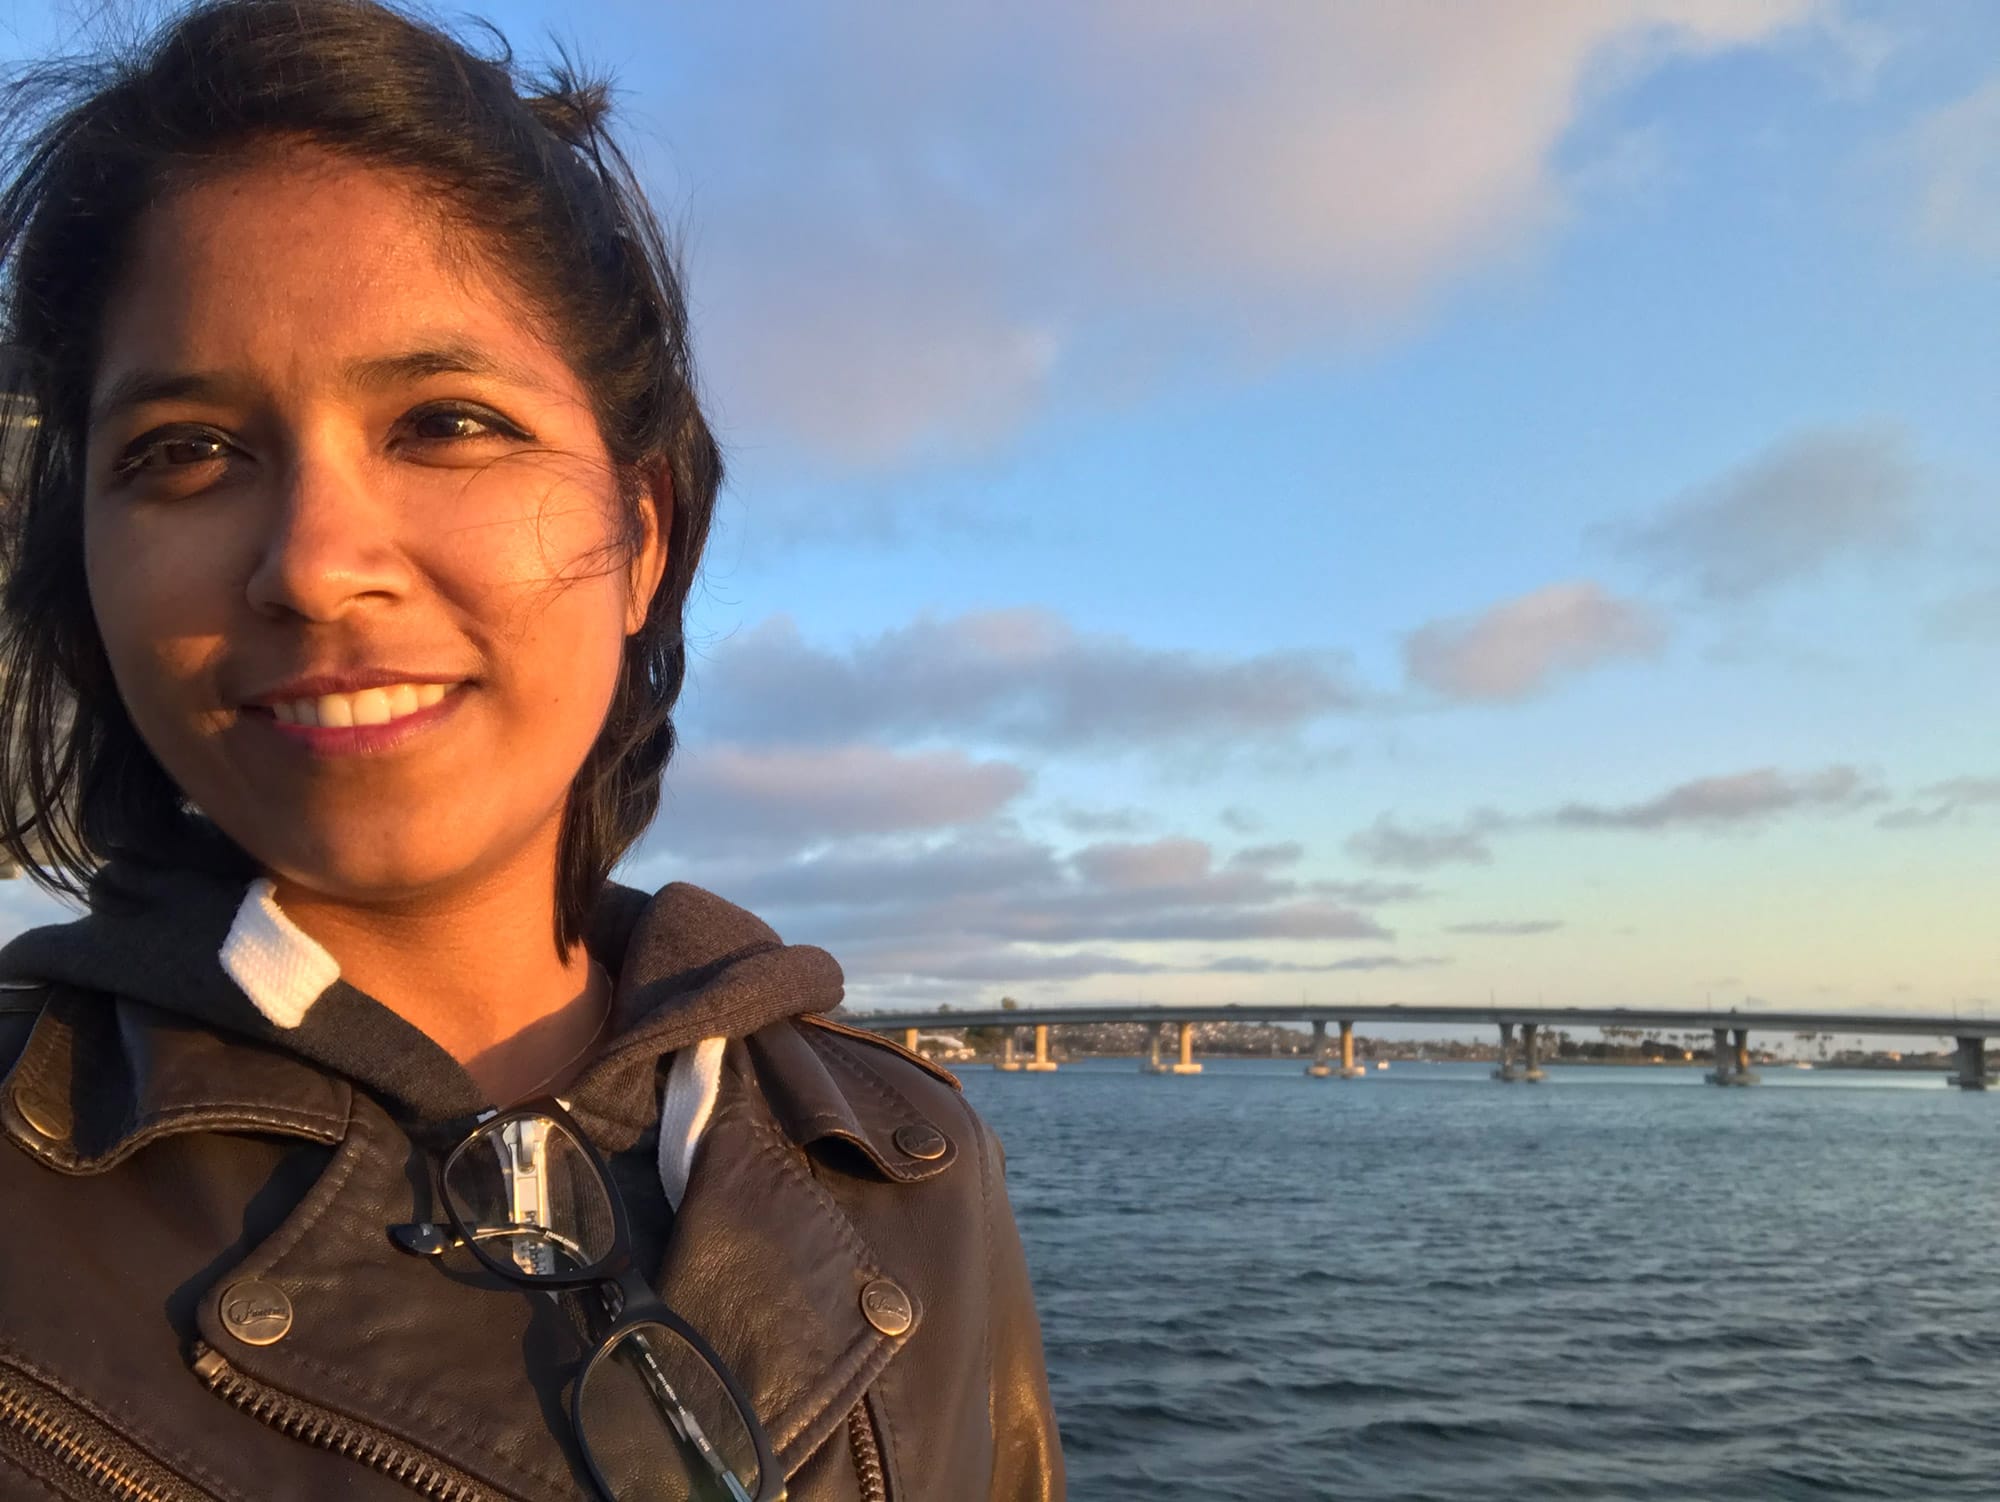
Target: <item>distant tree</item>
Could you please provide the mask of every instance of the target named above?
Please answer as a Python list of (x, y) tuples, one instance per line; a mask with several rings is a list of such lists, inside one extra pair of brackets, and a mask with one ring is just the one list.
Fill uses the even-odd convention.
[(1011, 996), (1003, 996), (1000, 1000), (1000, 1009), (1010, 1011), (1019, 1009), (1019, 1002)]

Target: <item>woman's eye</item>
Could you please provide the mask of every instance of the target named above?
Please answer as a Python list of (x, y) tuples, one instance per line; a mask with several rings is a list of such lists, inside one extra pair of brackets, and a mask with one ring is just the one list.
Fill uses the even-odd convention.
[(495, 414), (481, 410), (461, 407), (440, 407), (416, 412), (406, 422), (406, 431), (413, 437), (424, 442), (447, 442), (464, 441), (496, 436), (519, 438), (524, 436), (518, 428)]
[(226, 440), (212, 433), (181, 432), (153, 436), (139, 441), (129, 448), (118, 464), (118, 472), (122, 474), (157, 472), (206, 464), (226, 458), (231, 448)]

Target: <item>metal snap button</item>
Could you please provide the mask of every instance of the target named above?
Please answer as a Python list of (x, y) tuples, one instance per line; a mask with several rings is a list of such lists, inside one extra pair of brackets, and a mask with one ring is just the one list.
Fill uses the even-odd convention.
[(70, 1123), (66, 1114), (27, 1088), (25, 1084), (17, 1084), (11, 1093), (13, 1103), (23, 1122), (34, 1132), (46, 1141), (53, 1143), (65, 1143), (70, 1135)]
[(906, 1333), (913, 1323), (914, 1312), (907, 1294), (895, 1283), (886, 1279), (879, 1279), (866, 1284), (861, 1294), (862, 1311), (872, 1326), (886, 1336), (895, 1337)]
[(285, 1292), (273, 1283), (253, 1279), (233, 1283), (222, 1295), (219, 1308), (222, 1324), (231, 1335), (249, 1346), (268, 1346), (280, 1340), (291, 1330), (294, 1308)]
[(933, 1127), (923, 1123), (911, 1123), (897, 1128), (893, 1134), (893, 1141), (897, 1148), (911, 1158), (926, 1161), (933, 1161), (944, 1156), (949, 1146), (947, 1138)]

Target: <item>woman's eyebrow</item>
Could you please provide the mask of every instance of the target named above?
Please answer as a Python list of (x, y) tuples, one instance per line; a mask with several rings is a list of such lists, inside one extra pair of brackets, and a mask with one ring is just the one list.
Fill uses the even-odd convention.
[(223, 403), (245, 396), (248, 383), (223, 373), (198, 371), (166, 371), (141, 368), (124, 372), (105, 386), (93, 399), (88, 415), (88, 425), (94, 428), (130, 408), (157, 401), (196, 400)]
[[(543, 392), (550, 390), (548, 382), (529, 367), (500, 358), (466, 341), (449, 341), (351, 361), (342, 368), (342, 381), (359, 390), (384, 390), (441, 375), (458, 374), (493, 377), (517, 386)], [(210, 371), (174, 371), (141, 368), (125, 372), (107, 384), (91, 403), (88, 420), (93, 427), (130, 408), (161, 401), (200, 401), (237, 405), (252, 400), (254, 383), (240, 376)]]
[(350, 384), (363, 389), (382, 389), (415, 382), (438, 375), (461, 374), (494, 377), (510, 384), (545, 391), (548, 383), (531, 369), (499, 357), (469, 342), (450, 340), (441, 343), (352, 361), (344, 369), (343, 375)]

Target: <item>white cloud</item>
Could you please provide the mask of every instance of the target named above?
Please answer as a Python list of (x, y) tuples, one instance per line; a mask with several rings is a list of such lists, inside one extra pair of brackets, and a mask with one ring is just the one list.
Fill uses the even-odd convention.
[(1592, 101), (1669, 58), (1764, 46), (1822, 10), (1813, 0), (1603, 0), (1518, 6), (1410, 0), (1394, 5), (1199, 4), (1191, 0), (1125, 0), (1082, 6), (1047, 0), (979, 14), (948, 8), (790, 8), (748, 47), (717, 40), (711, 89), (672, 102), (689, 159), (733, 164), (702, 183), (692, 209), (702, 230), (694, 272), (702, 340), (727, 419), (865, 464), (992, 442), (1044, 402), (1060, 380), (1147, 382), (1160, 367), (1217, 353), (1263, 361), (1309, 344), (1373, 338), (1422, 311), (1444, 289), (1530, 251), (1565, 217), (1570, 198), (1557, 150)]
[(1478, 615), (1433, 621), (1408, 634), (1402, 647), (1406, 669), (1412, 679), (1453, 699), (1497, 701), (1518, 700), (1543, 689), (1555, 676), (1582, 671), (1614, 660), (1656, 654), (1665, 638), (1662, 629), (1641, 606), (1614, 597), (1593, 582), (1576, 581), (1549, 586), (1493, 606)]

